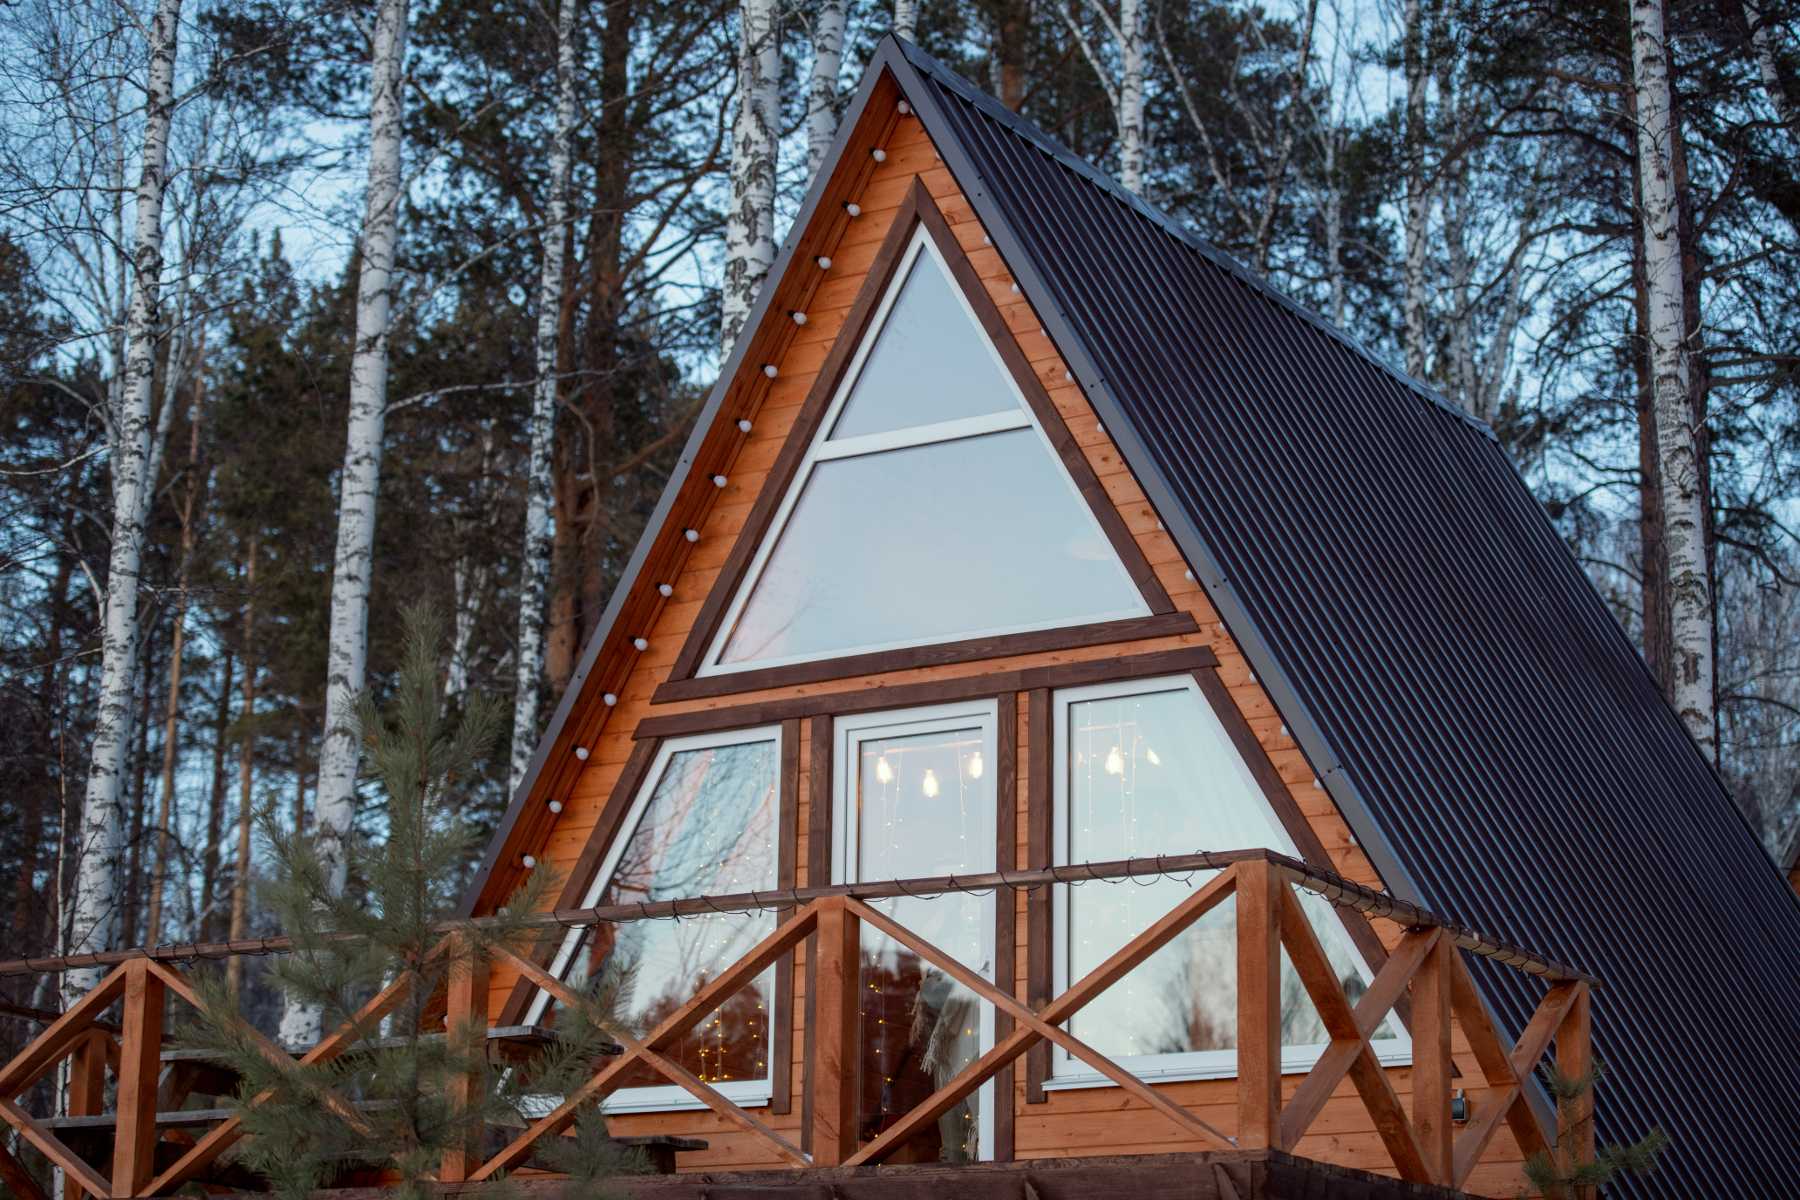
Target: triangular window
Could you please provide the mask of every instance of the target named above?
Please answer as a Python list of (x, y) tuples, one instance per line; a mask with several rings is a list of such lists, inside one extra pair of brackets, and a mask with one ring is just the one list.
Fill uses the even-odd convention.
[[(1264, 846), (1292, 856), (1295, 847), (1193, 680), (1174, 678), (1068, 689), (1055, 694), (1056, 795), (1054, 861), (1065, 864)], [(1142, 1077), (1221, 1077), (1236, 1073), (1236, 906), (1226, 902), (1109, 988), (1072, 1020), (1068, 1030)], [(1059, 992), (1095, 968), (1217, 872), (1198, 872), (1183, 878), (1165, 876), (1139, 881), (1136, 887), (1058, 889), (1055, 898), (1053, 960)], [(1331, 1039), (1284, 949), (1282, 953), (1281, 1015), (1284, 1070), (1306, 1070)], [(1301, 905), (1352, 1004), (1365, 992), (1373, 976), (1328, 901), (1305, 892)], [(1411, 1049), (1402, 1029), (1385, 1019), (1371, 1041), (1383, 1062), (1404, 1061)], [(1065, 1087), (1101, 1082), (1088, 1066), (1057, 1050), (1053, 1075)]]
[(799, 471), (713, 642), (703, 674), (1144, 615), (1149, 610), (924, 229), (916, 233)]

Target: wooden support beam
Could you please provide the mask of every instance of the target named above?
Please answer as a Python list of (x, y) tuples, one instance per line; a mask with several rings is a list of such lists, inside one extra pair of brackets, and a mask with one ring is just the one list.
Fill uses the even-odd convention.
[[(0, 1185), (4, 1185), (10, 1194), (20, 1200), (48, 1200), (47, 1196), (36, 1180), (4, 1144), (0, 1144)], [(79, 1196), (79, 1187), (75, 1192)]]
[(0, 1070), (0, 1099), (11, 1099), (32, 1085), (47, 1070), (61, 1059), (78, 1038), (82, 1037), (94, 1019), (113, 1003), (124, 989), (125, 965), (120, 965), (107, 975), (94, 989), (83, 996)]
[(440, 1183), (464, 1182), (481, 1161), (483, 1129), (480, 1113), (486, 1090), (486, 1037), (489, 972), (489, 960), (466, 937), (457, 937), (446, 985), (446, 1033), (451, 1061), (460, 1067), (448, 1082), (449, 1121), (453, 1135), (461, 1125), (461, 1141), (445, 1153), (439, 1173)]
[(0, 1099), (0, 1118), (15, 1129), (57, 1167), (76, 1180), (87, 1193), (98, 1200), (107, 1200), (112, 1194), (111, 1183), (96, 1172), (88, 1163), (73, 1152), (40, 1123), (8, 1099)]
[(835, 1166), (848, 1160), (857, 1149), (858, 1072), (860, 1041), (859, 1004), (860, 920), (841, 897), (817, 902), (818, 918), (813, 948), (818, 964), (814, 979), (818, 994), (814, 1010), (818, 1025), (814, 1046), (817, 1062), (813, 1073), (812, 1136), (812, 1163), (817, 1166)]
[[(1573, 994), (1556, 1031), (1556, 1072), (1567, 1082), (1589, 1079), (1588, 1086), (1577, 1095), (1559, 1104), (1557, 1142), (1559, 1166), (1565, 1177), (1577, 1168), (1594, 1161), (1596, 1151), (1594, 1086), (1591, 1080), (1594, 1064), (1591, 1037), (1591, 992), (1586, 982), (1567, 985)], [(1575, 1189), (1576, 1200), (1593, 1200), (1597, 1189), (1587, 1186)]]
[(1427, 955), (1414, 981), (1412, 1010), (1413, 1080), (1413, 1128), (1432, 1183), (1449, 1184), (1454, 1174), (1454, 1131), (1451, 1120), (1451, 1094), (1454, 1070), (1451, 1047), (1451, 997), (1455, 949), (1450, 940), (1440, 937)]
[(153, 1176), (161, 1044), (164, 1026), (166, 987), (162, 979), (151, 971), (149, 960), (136, 960), (126, 965), (120, 1063), (116, 1100), (118, 1119), (114, 1145), (111, 1194), (116, 1198), (133, 1197)]
[(1280, 1144), (1281, 1069), (1280, 890), (1285, 888), (1285, 876), (1267, 861), (1246, 861), (1236, 868), (1237, 969), (1238, 1147), (1246, 1149), (1272, 1148)]
[[(70, 1117), (98, 1115), (104, 1111), (105, 1097), (105, 1078), (108, 1062), (108, 1036), (91, 1028), (78, 1043), (72, 1057), (65, 1110)], [(76, 1179), (64, 1173), (63, 1200), (79, 1200), (84, 1193)]]

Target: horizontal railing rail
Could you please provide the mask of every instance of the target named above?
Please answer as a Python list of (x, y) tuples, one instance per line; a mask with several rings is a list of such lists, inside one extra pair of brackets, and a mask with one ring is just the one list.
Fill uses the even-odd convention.
[[(650, 1069), (796, 1167), (882, 1162), (1037, 1044), (1052, 1043), (1104, 1076), (1183, 1136), (1213, 1148), (1294, 1150), (1344, 1079), (1350, 1081), (1398, 1172), (1406, 1180), (1461, 1187), (1504, 1122), (1525, 1154), (1592, 1155), (1592, 1089), (1565, 1108), (1566, 1137), (1531, 1104), (1532, 1074), (1553, 1046), (1559, 1071), (1585, 1077), (1590, 1069), (1590, 976), (1540, 955), (1441, 920), (1425, 910), (1271, 852), (1256, 850), (1137, 859), (1037, 870), (750, 893), (553, 912), (534, 919), (546, 928), (711, 914), (790, 909), (777, 928), (644, 1035), (611, 1029), (622, 1050), (491, 1155), (476, 1139), (446, 1155), (437, 1177), (445, 1183), (490, 1180), (527, 1164), (543, 1139), (564, 1134), (585, 1106), (601, 1103), (639, 1069)], [(245, 1133), (240, 1116), (219, 1121), (157, 1172), (157, 1069), (169, 998), (200, 1008), (202, 1000), (177, 966), (186, 960), (281, 952), (284, 939), (256, 939), (45, 960), (49, 970), (111, 964), (104, 979), (0, 1069), (0, 1117), (65, 1173), (72, 1186), (95, 1197), (157, 1197), (198, 1178)], [(902, 896), (934, 896), (1216, 871), (1114, 955), (1045, 1004), (1028, 1005), (868, 902)], [(1207, 914), (1228, 901), (1236, 908), (1237, 1120), (1233, 1131), (1210, 1124), (1067, 1030), (1069, 1019)], [(858, 1139), (861, 936), (864, 925), (899, 943), (1005, 1016), (1004, 1032), (972, 1062), (865, 1144)], [(726, 1001), (804, 943), (812, 970), (809, 1153), (676, 1061), (674, 1044)], [(1367, 989), (1353, 1003), (1303, 910), (1300, 890), (1398, 924), (1402, 932)], [(15, 1099), (72, 1054), (69, 1114), (99, 1113), (108, 1069), (116, 1076), (116, 1125), (110, 1174), (74, 1154), (43, 1121), (26, 1114)], [(1458, 948), (1542, 978), (1549, 986), (1520, 1038), (1510, 1044), (1494, 1026)], [(466, 922), (448, 922), (432, 959), (451, 961), (443, 1010), (447, 1030), (487, 1021), (488, 959), (471, 951)], [(1281, 961), (1284, 950), (1329, 1036), (1325, 1048), (1284, 1101), (1282, 1088)], [(404, 1000), (419, 979), (403, 972), (341, 1027), (301, 1055), (302, 1064), (323, 1063), (344, 1053)], [(1412, 1104), (1404, 1106), (1371, 1044), (1387, 1017), (1407, 997), (1412, 1047)], [(1459, 1130), (1453, 1122), (1452, 1020), (1461, 1030), (1485, 1088)], [(525, 954), (500, 946), (492, 956), (565, 1004), (581, 1003), (573, 989)], [(0, 1178), (29, 1200), (45, 1200), (14, 1155), (0, 1145)], [(452, 1104), (473, 1105), (486, 1082), (479, 1063), (450, 1086)], [(245, 1027), (260, 1052), (288, 1063), (294, 1054)], [(360, 1120), (354, 1105), (339, 1099), (330, 1106), (347, 1123)], [(100, 1017), (122, 1004), (119, 1026), (102, 1027)]]

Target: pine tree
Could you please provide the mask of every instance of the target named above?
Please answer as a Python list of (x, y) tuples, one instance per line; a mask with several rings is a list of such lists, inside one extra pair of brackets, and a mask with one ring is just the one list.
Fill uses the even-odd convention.
[(1525, 1175), (1535, 1192), (1548, 1200), (1588, 1200), (1621, 1174), (1646, 1174), (1653, 1170), (1669, 1139), (1660, 1128), (1653, 1128), (1644, 1138), (1628, 1146), (1613, 1145), (1600, 1148), (1591, 1161), (1582, 1161), (1576, 1150), (1580, 1122), (1592, 1122), (1592, 1109), (1580, 1103), (1600, 1077), (1602, 1070), (1597, 1063), (1593, 1070), (1575, 1077), (1552, 1070), (1548, 1085), (1558, 1107), (1558, 1137), (1555, 1155), (1538, 1153), (1524, 1164)]
[[(292, 832), (269, 811), (260, 823), (273, 851), (273, 868), (262, 884), (262, 898), (296, 949), (269, 971), (294, 1003), (321, 1010), (327, 1029), (349, 1028), (345, 1052), (322, 1063), (272, 1062), (238, 1019), (234, 999), (222, 985), (212, 985), (195, 1042), (239, 1074), (238, 1105), (248, 1135), (240, 1156), (284, 1197), (301, 1197), (348, 1171), (370, 1168), (397, 1172), (399, 1197), (421, 1196), (449, 1150), (478, 1143), (490, 1125), (515, 1118), (497, 1081), (486, 1077), (485, 1030), (477, 1025), (446, 1030), (428, 1014), (453, 973), (488, 959), (496, 944), (522, 945), (530, 936), (511, 915), (533, 911), (552, 880), (544, 878), (518, 895), (499, 920), (446, 937), (442, 923), (453, 914), (464, 872), (480, 848), (480, 831), (462, 818), (466, 786), (503, 726), (502, 708), (490, 698), (471, 693), (453, 725), (444, 710), (438, 656), (444, 626), (435, 611), (423, 606), (407, 610), (399, 686), (385, 712), (364, 696), (358, 711), (366, 760), (386, 800), (378, 810), (387, 835), (381, 840), (351, 838), (345, 844), (350, 887), (335, 887), (334, 865), (315, 838)], [(453, 1082), (478, 1076), (486, 1081), (461, 1112), (448, 1102)], [(395, 986), (404, 994), (388, 1016), (367, 1010), (371, 998)], [(266, 1092), (269, 1097), (253, 1109), (245, 1102)]]

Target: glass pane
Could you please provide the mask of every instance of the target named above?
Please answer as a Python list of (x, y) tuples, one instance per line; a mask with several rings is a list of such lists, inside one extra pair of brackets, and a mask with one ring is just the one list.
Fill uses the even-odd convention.
[(720, 661), (729, 664), (797, 658), (1143, 613), (1143, 602), (1094, 519), (1034, 430), (1026, 429), (823, 462), (816, 466), (725, 645)]
[(928, 251), (919, 253), (857, 376), (854, 387), (829, 435), (833, 439), (853, 437), (1015, 409), (1019, 403), (983, 333), (968, 316), (949, 279)]
[[(1067, 784), (1069, 862), (1102, 861), (1158, 854), (1287, 846), (1286, 838), (1198, 695), (1182, 689), (1072, 703), (1068, 709)], [(1126, 1056), (1230, 1049), (1236, 1045), (1235, 910), (1229, 899), (1083, 1009), (1071, 1023), (1071, 1031), (1107, 1054)], [(1087, 973), (1216, 874), (1207, 871), (1191, 879), (1157, 878), (1123, 886), (1094, 885), (1068, 889), (1068, 955), (1071, 983)], [(1338, 917), (1323, 899), (1303, 895), (1305, 909), (1353, 1003), (1366, 988)], [(1283, 1042), (1291, 1047), (1328, 1041), (1312, 1003), (1284, 954), (1282, 978)]]
[[(855, 769), (857, 816), (856, 878), (867, 880), (934, 876), (994, 869), (996, 822), (993, 782), (980, 727), (861, 742)], [(863, 1047), (859, 1136), (868, 1141), (950, 1079), (981, 1054), (981, 1003), (974, 994), (884, 935), (865, 929), (861, 980)], [(905, 897), (876, 902), (877, 907), (948, 955), (991, 978), (994, 897), (961, 894), (929, 899)], [(909, 1160), (968, 1162), (978, 1157), (979, 1099), (979, 1092), (951, 1109), (909, 1145)]]
[[(597, 904), (606, 905), (768, 889), (777, 886), (776, 828), (777, 748), (772, 740), (676, 752), (672, 755)], [(629, 1030), (643, 1034), (684, 1004), (714, 976), (740, 958), (775, 927), (773, 912), (630, 922), (595, 927), (582, 946), (568, 975), (579, 979), (604, 966), (617, 982), (616, 1018)], [(668, 1055), (710, 1083), (766, 1078), (772, 972), (740, 991), (671, 1048)], [(666, 1080), (651, 1070), (633, 1070), (627, 1086), (661, 1086)]]

